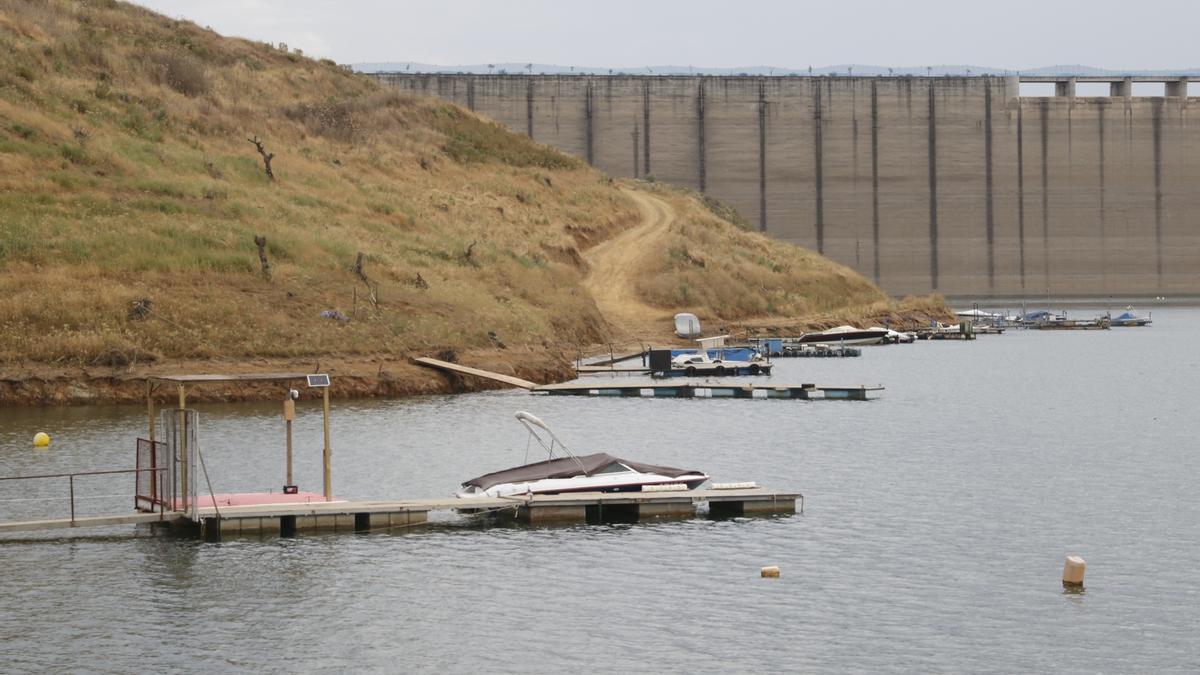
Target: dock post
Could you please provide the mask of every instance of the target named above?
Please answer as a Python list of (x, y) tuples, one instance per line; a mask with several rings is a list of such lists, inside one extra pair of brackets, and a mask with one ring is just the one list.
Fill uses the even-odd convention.
[[(158, 477), (157, 466), (157, 458), (155, 446), (156, 440), (156, 423), (153, 397), (154, 389), (153, 383), (148, 378), (146, 383), (148, 426), (148, 439), (150, 443), (150, 469), (149, 474), (150, 494), (153, 499), (157, 499), (159, 495), (157, 488)], [(139, 475), (135, 479), (135, 485), (138, 484)], [(136, 506), (136, 495), (135, 497), (135, 508)]]
[(189, 485), (188, 481), (189, 473), (187, 433), (186, 424), (186, 398), (184, 386), (181, 382), (178, 386), (178, 424), (177, 428), (178, 440), (178, 446), (181, 450), (179, 459), (180, 465), (180, 475), (182, 498), (182, 508), (184, 512), (188, 512), (189, 502)]
[(289, 392), (284, 402), (284, 417), (286, 425), (286, 477), (285, 486), (293, 486), (293, 423), (295, 416), (295, 403)]
[(327, 386), (322, 388), (323, 396), (323, 425), (324, 437), (323, 460), (324, 486), (324, 496), (326, 501), (332, 501), (331, 476), (330, 418), (330, 410), (329, 391), (330, 387)]

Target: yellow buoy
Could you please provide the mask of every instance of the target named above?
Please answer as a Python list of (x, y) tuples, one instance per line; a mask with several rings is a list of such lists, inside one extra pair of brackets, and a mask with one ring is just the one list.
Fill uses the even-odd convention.
[(50, 444), (50, 438), (48, 434), (44, 432), (39, 432), (34, 436), (33, 443), (34, 447), (48, 447)]
[(1086, 562), (1080, 556), (1067, 556), (1065, 563), (1062, 580), (1063, 585), (1067, 587), (1082, 587), (1083, 585), (1086, 567)]
[(761, 577), (766, 578), (776, 578), (780, 577), (780, 568), (777, 566), (766, 566), (761, 569)]

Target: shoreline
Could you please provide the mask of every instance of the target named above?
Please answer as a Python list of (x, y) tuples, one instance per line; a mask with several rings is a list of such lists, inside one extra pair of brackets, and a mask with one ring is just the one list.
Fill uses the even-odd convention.
[[(38, 363), (0, 366), (0, 405), (16, 407), (144, 403), (146, 399), (146, 377), (154, 375), (215, 373), (228, 374), (276, 372), (289, 373), (327, 372), (332, 378), (331, 397), (338, 399), (371, 398), (472, 392), (506, 388), (498, 382), (444, 373), (412, 363), (409, 358), (413, 356), (373, 355), (303, 359), (200, 360), (192, 361), (174, 360), (122, 368), (94, 367), (60, 367)], [(571, 359), (563, 352), (507, 348), (472, 351), (454, 355), (457, 362), (542, 383), (562, 382), (576, 377)], [(200, 402), (281, 400), (286, 392), (286, 384), (249, 382), (245, 383), (217, 383), (188, 387), (188, 400)], [(167, 401), (176, 393), (161, 387), (155, 395), (155, 401)], [(298, 386), (304, 397), (306, 387)]]

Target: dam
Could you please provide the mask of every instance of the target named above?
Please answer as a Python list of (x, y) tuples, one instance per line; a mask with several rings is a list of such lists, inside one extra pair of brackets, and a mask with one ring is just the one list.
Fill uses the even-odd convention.
[[(509, 75), (377, 73), (376, 79), (407, 93), (440, 97), (489, 117), (515, 131), (579, 157), (610, 175), (651, 179), (699, 190), (735, 207), (749, 225), (775, 238), (808, 247), (852, 268), (895, 295), (936, 292), (961, 298), (1200, 296), (1200, 129), (1191, 125), (1186, 77), (948, 77)], [(1021, 95), (1025, 83), (1045, 85), (1047, 96)], [(1144, 83), (1157, 83), (1159, 96), (1134, 95)], [(1099, 96), (1076, 96), (1079, 86), (1102, 89)]]

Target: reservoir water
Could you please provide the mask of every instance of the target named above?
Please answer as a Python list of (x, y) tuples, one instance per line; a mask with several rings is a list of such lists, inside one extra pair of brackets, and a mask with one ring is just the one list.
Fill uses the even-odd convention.
[[(468, 477), (523, 462), (527, 442), (512, 413), (526, 409), (544, 418), (573, 449), (705, 470), (721, 481), (750, 481), (805, 493), (806, 513), (789, 517), (555, 528), (482, 528), (455, 522), (421, 531), (197, 542), (128, 527), (0, 540), (0, 631), (5, 671), (512, 672), (996, 671), (1137, 672), (1200, 670), (1200, 413), (1200, 309), (1156, 310), (1153, 328), (1086, 332), (1013, 331), (976, 340), (866, 348), (861, 358), (778, 360), (774, 381), (886, 385), (881, 399), (869, 402), (552, 398), (512, 392), (381, 401), (334, 402), (334, 492), (351, 499), (445, 496)], [(134, 437), (144, 434), (144, 410), (133, 406), (0, 410), (0, 476), (132, 466)], [(201, 440), (215, 491), (277, 489), (283, 482), (282, 424), (276, 404), (201, 405)], [(66, 484), (60, 481), (0, 482), (0, 519), (66, 516)], [(302, 401), (297, 426), (297, 479), (302, 488), (320, 490), (320, 408)], [(128, 511), (132, 479), (81, 479), (76, 488), (87, 513)], [(1085, 592), (1065, 593), (1059, 578), (1068, 553), (1088, 560)], [(44, 429), (55, 439), (48, 451), (31, 448), (33, 434)], [(774, 564), (782, 568), (780, 579), (759, 579), (759, 567)]]

